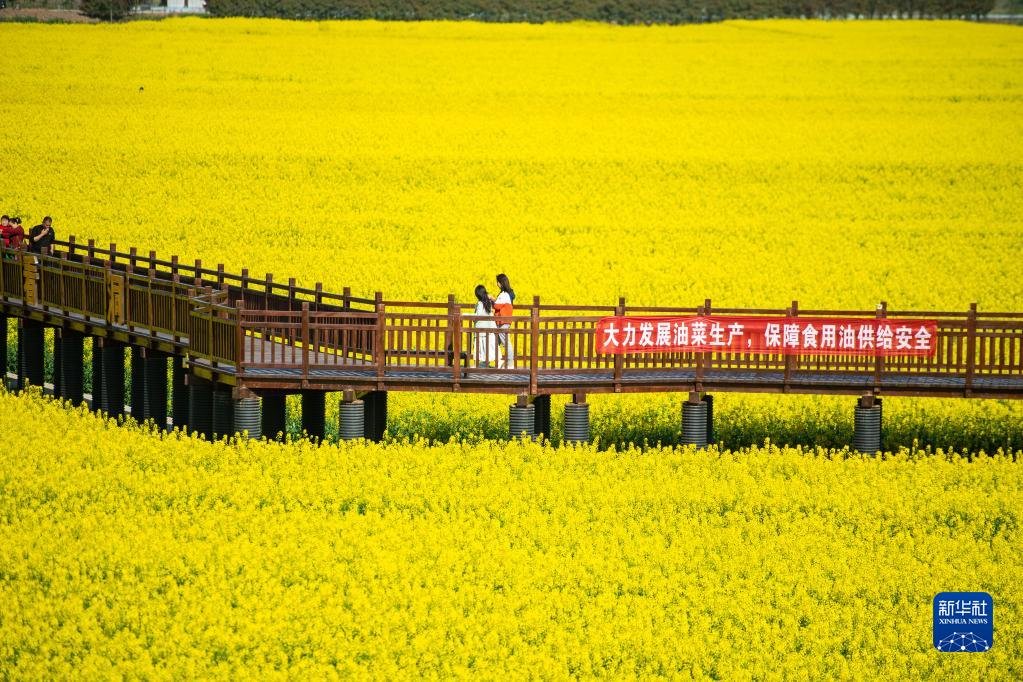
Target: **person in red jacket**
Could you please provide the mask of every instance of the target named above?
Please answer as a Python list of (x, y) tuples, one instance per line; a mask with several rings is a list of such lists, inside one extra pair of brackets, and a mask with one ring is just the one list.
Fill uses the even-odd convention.
[(5, 245), (13, 249), (24, 249), (25, 232), (22, 226), (22, 221), (20, 217), (16, 217), (11, 219), (9, 228), (5, 236)]

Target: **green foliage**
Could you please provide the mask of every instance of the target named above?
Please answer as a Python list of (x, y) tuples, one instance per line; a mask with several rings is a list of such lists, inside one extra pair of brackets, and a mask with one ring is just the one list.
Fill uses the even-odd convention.
[(135, 0), (82, 0), (80, 7), (80, 11), (87, 16), (103, 20), (117, 21), (123, 19), (129, 15), (132, 9), (137, 3)]
[[(206, 0), (208, 14), (215, 16), (271, 17), (297, 19), (455, 20), (540, 23), (585, 20), (622, 24), (682, 24), (740, 18), (794, 17), (842, 18), (849, 17), (968, 17), (985, 15), (994, 7), (994, 0), (645, 0), (439, 0), (432, 2), (410, 2), (406, 0)], [(121, 1), (117, 0), (88, 0), (92, 2)]]

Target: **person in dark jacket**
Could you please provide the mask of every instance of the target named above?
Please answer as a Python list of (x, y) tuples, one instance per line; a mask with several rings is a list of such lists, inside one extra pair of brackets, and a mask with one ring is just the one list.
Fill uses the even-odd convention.
[(52, 218), (46, 215), (40, 225), (37, 225), (31, 229), (29, 236), (29, 250), (35, 253), (49, 253), (50, 247), (55, 238), (52, 226)]

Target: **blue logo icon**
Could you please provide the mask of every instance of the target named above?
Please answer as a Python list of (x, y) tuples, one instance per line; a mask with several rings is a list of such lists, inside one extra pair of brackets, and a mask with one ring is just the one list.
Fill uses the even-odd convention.
[(986, 652), (993, 646), (993, 600), (990, 594), (983, 592), (943, 592), (935, 596), (933, 602), (933, 642), (936, 649), (943, 652)]

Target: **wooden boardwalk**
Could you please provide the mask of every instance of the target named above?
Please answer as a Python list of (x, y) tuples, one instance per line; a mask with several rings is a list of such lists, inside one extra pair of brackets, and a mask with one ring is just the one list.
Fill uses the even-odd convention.
[[(471, 313), (475, 305), (450, 299), (435, 303), (386, 300), (381, 293), (362, 299), (346, 289), (337, 293), (276, 281), (271, 274), (259, 278), (171, 258), (76, 243), (73, 238), (42, 258), (5, 250), (0, 265), (0, 294), (4, 315), (152, 349), (182, 358), (190, 373), (234, 388), (238, 395), (306, 391), (438, 391), (502, 393), (514, 395), (715, 391), (968, 397), (1023, 399), (1023, 312), (987, 313), (974, 306), (960, 312), (893, 310), (884, 305), (867, 311), (800, 310), (797, 302), (779, 309), (712, 309), (709, 299), (689, 308), (628, 307), (623, 299), (613, 306), (554, 306), (541, 304), (539, 297), (517, 308), (509, 333), (517, 364), (507, 369), (480, 367), (474, 357), (476, 344), (485, 339), (497, 344), (496, 331), (479, 330)], [(598, 321), (609, 316), (802, 316), (806, 317), (907, 319), (924, 318), (938, 321), (933, 357), (864, 358), (853, 355), (785, 355), (777, 353), (699, 352), (654, 352), (630, 355), (601, 353), (595, 340)]]

